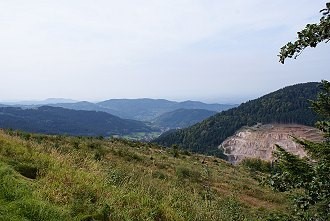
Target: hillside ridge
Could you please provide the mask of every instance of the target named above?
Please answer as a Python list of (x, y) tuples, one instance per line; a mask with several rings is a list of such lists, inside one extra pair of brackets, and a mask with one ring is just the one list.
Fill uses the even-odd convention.
[(131, 120), (122, 119), (116, 116), (104, 112), (88, 111), (67, 109), (59, 107), (46, 106), (42, 106), (31, 109), (23, 109), (19, 107), (0, 107), (0, 128), (8, 128), (17, 129), (29, 132), (33, 132), (49, 134), (61, 134), (89, 136), (105, 136), (129, 134), (135, 132), (150, 132), (155, 130), (153, 129), (142, 122)]
[(251, 126), (260, 123), (264, 124), (271, 123), (294, 123), (312, 126), (318, 119), (317, 115), (310, 109), (310, 105), (308, 100), (314, 100), (320, 90), (318, 87), (320, 84), (316, 82), (308, 82), (289, 86), (273, 92), (251, 101), (244, 103), (237, 107), (219, 113), (199, 123), (185, 129), (178, 130), (171, 133), (166, 133), (153, 141), (164, 146), (178, 145), (182, 148), (201, 153), (215, 154), (221, 157), (227, 158), (217, 147), (228, 137), (232, 135), (239, 129), (244, 126)]

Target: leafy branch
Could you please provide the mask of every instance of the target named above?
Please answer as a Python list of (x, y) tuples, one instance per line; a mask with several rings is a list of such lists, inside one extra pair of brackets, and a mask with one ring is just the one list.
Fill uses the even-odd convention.
[(289, 42), (280, 49), (279, 58), (281, 59), (279, 60), (283, 65), (286, 58), (292, 58), (296, 59), (303, 51), (306, 47), (311, 47), (316, 48), (317, 44), (324, 41), (327, 43), (330, 41), (330, 2), (326, 3), (326, 8), (321, 10), (322, 16), (318, 24), (307, 24), (305, 28), (301, 31), (297, 33), (299, 38), (294, 42)]

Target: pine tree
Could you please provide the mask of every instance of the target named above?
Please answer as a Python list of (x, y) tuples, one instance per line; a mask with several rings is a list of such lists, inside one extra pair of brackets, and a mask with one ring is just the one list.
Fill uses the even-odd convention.
[(273, 188), (282, 192), (286, 191), (299, 190), (300, 194), (295, 197), (295, 218), (298, 220), (308, 220), (323, 221), (330, 220), (330, 141), (329, 137), (330, 125), (330, 83), (327, 81), (322, 81), (322, 91), (316, 100), (312, 102), (312, 106), (315, 111), (322, 116), (324, 120), (316, 123), (317, 127), (324, 132), (324, 141), (320, 142), (310, 142), (312, 141), (294, 139), (304, 147), (308, 154), (308, 157), (302, 159), (294, 155), (287, 152), (278, 145), (275, 154), (274, 174), (270, 176), (270, 183)]

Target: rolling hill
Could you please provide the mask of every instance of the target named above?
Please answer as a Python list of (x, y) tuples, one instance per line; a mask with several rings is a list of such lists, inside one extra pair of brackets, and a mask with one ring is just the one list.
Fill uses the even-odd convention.
[(175, 131), (170, 133), (166, 133), (155, 140), (156, 143), (167, 146), (175, 144), (181, 147), (192, 151), (211, 154), (215, 154), (221, 157), (225, 157), (217, 147), (228, 137), (234, 134), (237, 130), (243, 126), (251, 126), (260, 123), (264, 124), (269, 123), (294, 123), (306, 125), (313, 125), (317, 120), (317, 116), (310, 108), (309, 100), (315, 99), (319, 91), (318, 87), (319, 83), (315, 83), (311, 82), (289, 86), (254, 100), (249, 101), (229, 110), (217, 114), (203, 121), (188, 128)]
[(95, 111), (99, 111), (108, 113), (116, 116), (120, 116), (121, 115), (120, 111), (116, 111), (111, 109), (102, 107), (99, 105), (91, 102), (83, 101), (78, 101), (80, 102), (70, 103), (60, 103), (50, 104), (46, 106), (60, 107), (68, 109), (78, 110)]
[(95, 136), (123, 135), (138, 132), (149, 132), (154, 130), (143, 123), (138, 121), (122, 119), (104, 112), (88, 111), (74, 110), (47, 106), (44, 106), (33, 109), (24, 109), (16, 107), (0, 107), (0, 128), (9, 128), (22, 130), (30, 132), (53, 134), (67, 134), (72, 135)]
[(152, 124), (159, 127), (164, 128), (172, 129), (179, 128), (185, 128), (201, 121), (211, 116), (216, 114), (218, 112), (201, 109), (178, 109), (173, 111), (165, 113), (153, 120), (152, 119)]

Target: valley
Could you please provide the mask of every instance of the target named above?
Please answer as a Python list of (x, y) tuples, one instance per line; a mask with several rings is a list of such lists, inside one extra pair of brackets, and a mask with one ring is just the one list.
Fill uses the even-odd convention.
[[(166, 146), (178, 145), (182, 149), (187, 149), (191, 151), (213, 155), (233, 161), (233, 155), (225, 154), (218, 146), (242, 127), (252, 126), (258, 123), (266, 124), (270, 123), (299, 124), (307, 126), (311, 126), (317, 121), (317, 117), (309, 108), (308, 100), (315, 98), (318, 92), (317, 83), (305, 83), (287, 87), (240, 105), (209, 104), (193, 101), (176, 102), (163, 99), (115, 99), (94, 103), (82, 101), (71, 103), (69, 99), (64, 103), (55, 103), (64, 99), (51, 99), (33, 104), (27, 102), (13, 106), (4, 106), (0, 108), (0, 127), (39, 133), (54, 134), (60, 134), (86, 136), (121, 137), (127, 139), (154, 142)], [(46, 106), (39, 106), (46, 102), (51, 102)], [(235, 141), (226, 141), (226, 145)], [(225, 110), (233, 106), (233, 108)], [(135, 119), (145, 120), (140, 121)]]
[[(71, 102), (73, 100), (57, 99), (53, 98), (42, 101), (25, 101), (0, 105), (0, 115), (0, 128), (8, 128), (40, 133), (78, 135), (87, 136), (108, 136), (123, 137), (128, 139), (150, 141), (158, 137), (161, 133), (174, 128), (185, 128), (201, 121), (223, 110), (236, 106), (237, 105), (217, 104), (206, 104), (201, 102), (193, 101), (176, 102), (163, 99), (115, 99), (94, 103), (85, 101)], [(64, 103), (55, 103), (58, 101), (67, 101)]]
[(0, 142), (0, 221), (330, 221), (330, 84), (329, 80), (330, 0), (325, 1), (200, 1), (98, 1), (80, 0), (76, 1), (0, 1)]
[[(163, 113), (164, 106), (157, 108), (157, 104), (167, 105), (170, 101), (146, 99), (142, 99), (142, 104), (137, 105), (136, 100), (123, 104), (121, 100), (106, 102), (101, 105), (83, 102), (42, 105), (0, 106), (0, 149), (0, 219), (7, 220), (32, 220), (155, 220), (252, 220), (287, 220), (292, 216), (292, 195), (273, 191), (268, 185), (260, 185), (266, 180), (270, 180), (272, 155), (275, 145), (279, 145), (289, 152), (304, 158), (306, 152), (291, 137), (319, 142), (323, 140), (323, 133), (311, 126), (319, 119), (310, 109), (307, 100), (315, 98), (318, 91), (319, 83), (305, 83), (287, 87), (227, 110), (215, 111), (197, 108), (206, 105), (199, 102), (184, 102), (179, 104), (193, 109), (180, 108)], [(128, 110), (137, 113), (135, 119), (150, 119), (155, 116), (150, 122), (121, 118), (109, 113), (110, 109), (109, 103), (114, 110), (127, 114)], [(211, 105), (208, 109), (219, 108), (219, 105)]]
[(330, 1), (263, 1), (259, 0), (211, 1), (93, 1), (87, 0), (65, 1), (5, 1), (0, 1), (0, 154), (0, 221), (330, 221), (330, 84), (329, 79)]

